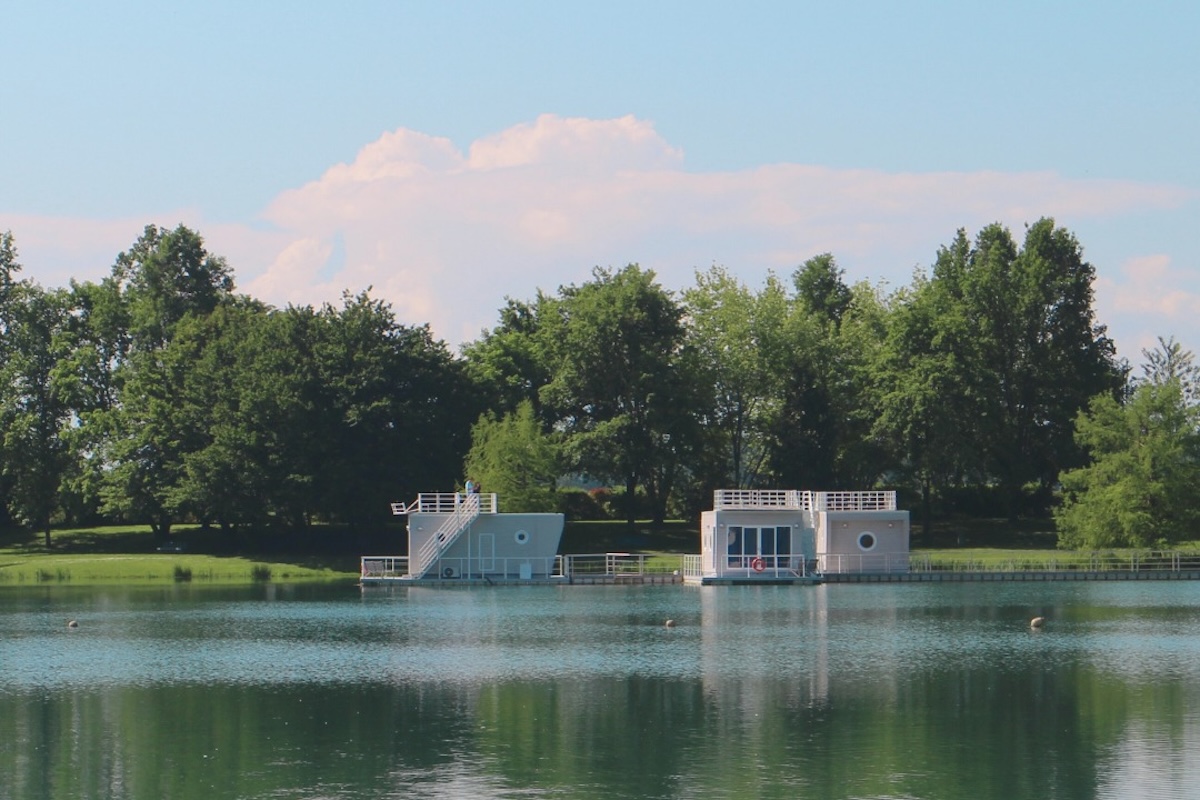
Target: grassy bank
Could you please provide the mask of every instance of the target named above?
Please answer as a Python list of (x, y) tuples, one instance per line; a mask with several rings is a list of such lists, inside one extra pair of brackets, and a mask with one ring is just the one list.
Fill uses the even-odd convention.
[(219, 531), (182, 528), (165, 541), (159, 539), (145, 526), (113, 526), (54, 531), (51, 548), (46, 548), (42, 537), (13, 531), (0, 538), (0, 587), (14, 585), (86, 585), (185, 582), (216, 584), (245, 584), (270, 581), (350, 580), (358, 577), (358, 551), (344, 532), (332, 528), (316, 532), (278, 532), (226, 534)]
[(196, 555), (60, 555), (14, 556), (0, 551), (0, 586), (60, 583), (69, 583), (74, 585), (191, 582), (215, 584), (244, 584), (261, 581), (329, 580), (356, 577), (357, 573), (339, 573), (323, 569), (312, 569), (282, 562), (265, 562), (236, 557), (220, 557)]
[[(402, 526), (391, 526), (365, 535), (322, 525), (305, 531), (240, 531), (235, 534), (186, 527), (178, 529), (164, 544), (142, 525), (55, 531), (49, 550), (40, 536), (10, 532), (0, 536), (0, 586), (137, 584), (181, 582), (235, 584), (358, 579), (360, 555), (403, 555), (406, 543)], [(1025, 523), (1015, 527), (999, 520), (941, 522), (928, 536), (915, 527), (912, 539), (912, 558), (937, 569), (1084, 569), (1096, 556), (1092, 553), (1056, 550), (1054, 533), (1046, 524)], [(632, 528), (619, 521), (568, 522), (559, 552), (572, 554), (633, 553), (648, 554), (646, 569), (662, 573), (679, 567), (681, 554), (699, 553), (699, 530), (693, 522), (673, 521), (657, 529), (644, 522)], [(1116, 551), (1118, 557), (1142, 557), (1137, 551)], [(1200, 542), (1176, 549), (1200, 552)]]

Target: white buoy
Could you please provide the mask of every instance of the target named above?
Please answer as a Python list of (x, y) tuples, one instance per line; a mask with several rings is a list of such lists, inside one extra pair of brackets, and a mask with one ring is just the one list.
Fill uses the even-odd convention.
[(1030, 624), (1031, 629), (1040, 629), (1044, 627), (1046, 621), (1044, 617), (1039, 616), (1031, 619)]
[(665, 627), (672, 628), (676, 626), (676, 623), (674, 619), (667, 619), (665, 622)]
[(67, 627), (72, 628), (78, 628), (79, 626), (76, 620), (73, 619), (68, 621)]

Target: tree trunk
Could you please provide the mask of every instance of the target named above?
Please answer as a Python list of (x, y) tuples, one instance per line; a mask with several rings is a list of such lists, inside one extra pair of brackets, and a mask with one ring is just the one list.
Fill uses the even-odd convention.
[(636, 489), (638, 485), (638, 481), (636, 477), (630, 476), (626, 478), (625, 497), (626, 515), (628, 527), (632, 530), (636, 524)]
[(922, 509), (923, 521), (922, 528), (926, 546), (929, 546), (931, 531), (932, 499), (931, 483), (927, 480), (922, 480)]

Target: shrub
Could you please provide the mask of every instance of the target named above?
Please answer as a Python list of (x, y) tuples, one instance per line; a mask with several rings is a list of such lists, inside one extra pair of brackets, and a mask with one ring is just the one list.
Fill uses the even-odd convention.
[(254, 564), (251, 569), (251, 576), (254, 581), (258, 581), (265, 582), (270, 580), (272, 575), (270, 566), (263, 564)]
[(598, 493), (608, 491), (602, 489), (589, 492), (581, 489), (564, 489), (559, 491), (563, 498), (564, 509), (567, 517), (572, 520), (603, 520), (609, 518), (605, 507), (597, 498)]

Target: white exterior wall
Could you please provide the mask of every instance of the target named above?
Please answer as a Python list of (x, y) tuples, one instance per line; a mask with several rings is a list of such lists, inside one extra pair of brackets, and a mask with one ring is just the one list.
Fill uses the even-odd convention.
[[(436, 564), (430, 568), (428, 575), (451, 577), (497, 575), (520, 577), (545, 577), (553, 573), (564, 524), (564, 515), (555, 513), (480, 514), (443, 553)], [(447, 513), (414, 512), (409, 515), (408, 535), (410, 555), (417, 552), (451, 515)]]
[(875, 511), (847, 512), (818, 512), (817, 539), (818, 562), (822, 571), (832, 573), (855, 572), (907, 572), (910, 541), (909, 516), (908, 511)]
[[(804, 562), (812, 560), (816, 553), (810, 513), (797, 509), (720, 509), (701, 512), (701, 571), (707, 577), (746, 576), (760, 575), (770, 577), (803, 570)], [(790, 527), (788, 552), (773, 552), (774, 548), (750, 547), (751, 555), (729, 555), (730, 528), (753, 529), (758, 532), (765, 528), (776, 529), (782, 526)], [(765, 560), (761, 572), (754, 570), (750, 563), (756, 555)]]

